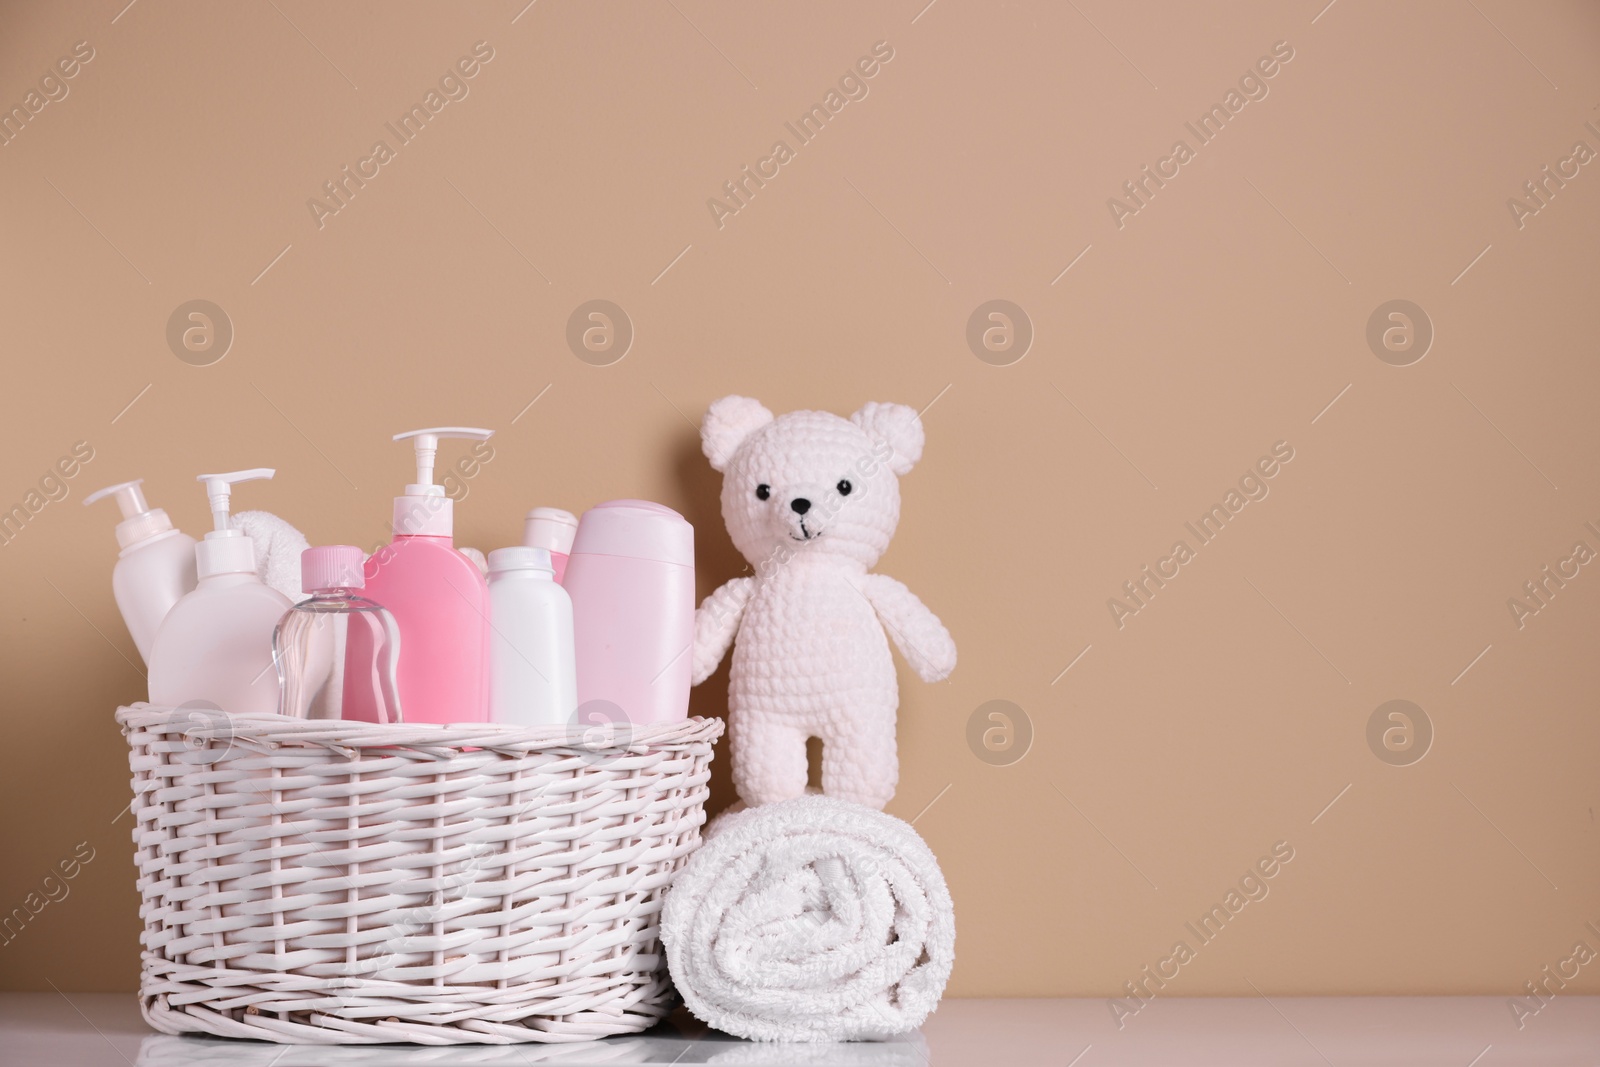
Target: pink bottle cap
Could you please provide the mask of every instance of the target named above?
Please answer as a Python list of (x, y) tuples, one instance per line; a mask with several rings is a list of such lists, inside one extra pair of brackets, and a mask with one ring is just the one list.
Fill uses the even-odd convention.
[(555, 553), (570, 554), (578, 523), (576, 517), (564, 510), (551, 507), (536, 507), (528, 512), (525, 522), (523, 545), (530, 547), (543, 548)]
[(572, 554), (608, 555), (649, 560), (687, 567), (694, 567), (693, 526), (678, 513), (663, 505), (647, 501), (625, 499), (606, 502), (589, 509), (580, 521), (573, 545)]
[(365, 557), (363, 550), (356, 546), (338, 545), (313, 547), (303, 551), (301, 557), (302, 589), (308, 592), (325, 592), (346, 589), (359, 589), (365, 587), (363, 568)]

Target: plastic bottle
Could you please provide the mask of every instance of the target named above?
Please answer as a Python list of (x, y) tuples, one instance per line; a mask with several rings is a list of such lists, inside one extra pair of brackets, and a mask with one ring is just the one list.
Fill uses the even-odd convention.
[[(318, 546), (301, 553), (301, 585), (312, 597), (292, 606), (281, 618), (273, 634), (273, 654), (282, 690), (279, 713), (298, 718), (341, 718), (344, 686), (366, 689), (380, 722), (403, 722), (398, 692), (397, 668), (401, 636), (392, 614), (383, 606), (361, 595), (365, 553), (356, 546)], [(350, 658), (340, 659), (351, 631), (364, 633), (370, 657), (358, 663)]]
[(495, 550), (489, 554), (489, 593), (492, 630), (490, 661), (490, 721), (521, 725), (559, 725), (572, 723), (577, 706), (577, 693), (572, 604), (568, 593), (555, 582), (551, 554), (547, 549), (522, 546)]
[(624, 719), (636, 724), (681, 721), (687, 717), (691, 676), (694, 605), (693, 528), (681, 515), (662, 505), (640, 500), (617, 500), (587, 510), (579, 524), (563, 585), (573, 601), (580, 718), (587, 720), (615, 715), (606, 705), (615, 705)]
[[(366, 560), (366, 594), (393, 613), (406, 653), (398, 663), (399, 696), (408, 723), (487, 722), (489, 629), (487, 583), (477, 564), (453, 546), (453, 503), (442, 486), (433, 484), (434, 462), (439, 439), (488, 440), (493, 431), (473, 428), (439, 427), (397, 434), (393, 440), (412, 440), (416, 452), (416, 478), (394, 502), (392, 542)], [(357, 682), (350, 666), (373, 662), (371, 635), (354, 628), (348, 633), (343, 718), (380, 721), (371, 688)]]
[(554, 572), (554, 580), (558, 583), (563, 582), (567, 563), (571, 552), (578, 521), (571, 512), (552, 507), (536, 507), (529, 511), (525, 520), (523, 546), (546, 549), (550, 554)]
[(231, 486), (237, 482), (274, 476), (272, 468), (199, 476), (206, 487), (215, 528), (194, 547), (198, 584), (175, 604), (159, 627), (149, 660), (149, 695), (151, 704), (176, 706), (202, 700), (232, 714), (259, 715), (277, 713), (280, 688), (272, 657), (272, 635), (279, 619), (290, 606), (290, 600), (264, 584), (256, 573), (253, 540), (231, 527), (229, 517)]
[(148, 508), (141, 487), (143, 478), (100, 489), (84, 498), (85, 506), (114, 495), (123, 517), (114, 529), (120, 549), (112, 580), (115, 601), (142, 659), (148, 664), (155, 635), (163, 619), (180, 598), (196, 587), (195, 539), (174, 528), (165, 510)]

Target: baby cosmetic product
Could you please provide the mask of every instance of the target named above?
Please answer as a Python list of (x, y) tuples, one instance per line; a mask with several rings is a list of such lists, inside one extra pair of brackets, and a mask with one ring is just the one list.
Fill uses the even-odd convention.
[(495, 550), (489, 554), (489, 599), (493, 632), (490, 657), (490, 721), (520, 725), (561, 725), (573, 722), (577, 704), (577, 692), (572, 605), (569, 594), (555, 582), (551, 554), (546, 549), (521, 546)]
[(272, 636), (279, 619), (290, 606), (288, 598), (265, 585), (257, 575), (252, 539), (231, 527), (229, 514), (232, 483), (274, 476), (272, 468), (199, 476), (206, 487), (215, 528), (194, 547), (198, 584), (175, 604), (158, 629), (149, 660), (149, 696), (151, 704), (177, 706), (199, 701), (233, 714), (273, 714), (278, 711), (280, 687), (272, 656)]
[[(354, 546), (323, 546), (308, 549), (301, 554), (301, 586), (313, 596), (295, 605), (282, 616), (273, 635), (273, 654), (282, 690), (280, 713), (297, 718), (340, 718), (345, 689), (360, 689), (366, 694), (365, 706), (375, 709), (380, 722), (402, 722), (397, 676), (400, 636), (394, 618), (386, 608), (363, 596), (365, 552)], [(364, 633), (363, 657), (360, 662), (346, 652), (349, 632)]]
[[(442, 486), (433, 484), (434, 461), (440, 439), (488, 440), (491, 430), (457, 427), (439, 427), (398, 434), (393, 440), (411, 440), (415, 450), (416, 478), (394, 502), (392, 542), (375, 553), (365, 564), (365, 594), (389, 610), (395, 619), (405, 652), (398, 664), (399, 695), (407, 723), (460, 723), (488, 721), (488, 662), (490, 629), (487, 582), (475, 562), (453, 546), (453, 502)], [(353, 626), (348, 633), (343, 718), (380, 721), (372, 687), (360, 675), (375, 658), (371, 634)]]
[(578, 523), (576, 517), (568, 511), (551, 507), (536, 507), (529, 512), (525, 520), (523, 546), (542, 548), (549, 551), (554, 569), (554, 579), (558, 584), (564, 580), (565, 570), (571, 551)]
[(165, 510), (148, 508), (141, 488), (142, 478), (100, 489), (84, 498), (85, 506), (113, 495), (123, 515), (115, 530), (120, 550), (112, 579), (114, 598), (142, 659), (148, 664), (156, 632), (170, 609), (196, 585), (195, 539), (174, 528)]
[[(693, 527), (681, 515), (662, 505), (640, 500), (621, 500), (600, 504), (586, 512), (579, 524), (563, 585), (573, 603), (580, 718), (590, 718), (585, 709), (593, 700), (615, 705), (627, 721), (640, 724), (680, 721), (687, 717), (691, 674), (694, 609)], [(600, 704), (593, 713), (611, 720), (618, 713)]]

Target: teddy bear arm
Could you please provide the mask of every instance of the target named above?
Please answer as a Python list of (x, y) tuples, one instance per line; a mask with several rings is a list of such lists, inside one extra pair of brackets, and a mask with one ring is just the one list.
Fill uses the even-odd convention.
[(866, 575), (862, 590), (889, 632), (896, 648), (925, 682), (940, 682), (953, 671), (956, 661), (956, 646), (948, 630), (931, 610), (901, 582), (883, 575)]
[(713, 673), (731, 646), (754, 588), (754, 578), (736, 578), (726, 583), (706, 598), (697, 611), (695, 618), (693, 653), (692, 684), (699, 685)]

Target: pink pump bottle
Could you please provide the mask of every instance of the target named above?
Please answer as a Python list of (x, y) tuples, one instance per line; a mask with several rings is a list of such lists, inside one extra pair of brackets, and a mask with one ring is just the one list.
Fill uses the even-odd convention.
[[(393, 541), (367, 560), (364, 569), (366, 594), (389, 610), (399, 627), (401, 652), (397, 671), (399, 699), (407, 723), (488, 722), (489, 610), (487, 582), (474, 561), (453, 546), (453, 503), (442, 486), (433, 484), (434, 462), (439, 439), (488, 440), (493, 431), (460, 427), (439, 427), (398, 434), (393, 439), (414, 442), (417, 477), (394, 502)], [(370, 689), (351, 685), (350, 665), (372, 662), (371, 637), (352, 628), (347, 638), (346, 677), (342, 716), (347, 719), (380, 721)]]

